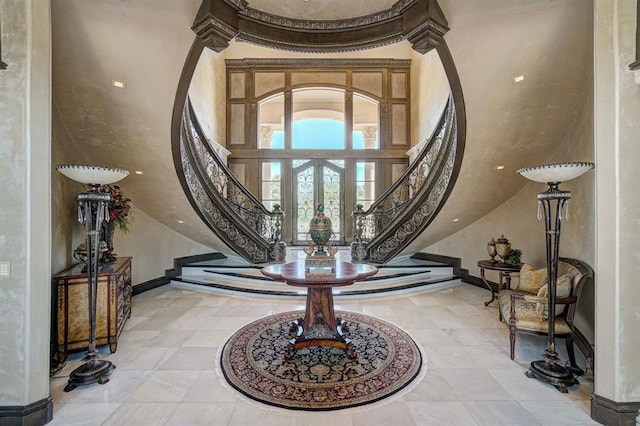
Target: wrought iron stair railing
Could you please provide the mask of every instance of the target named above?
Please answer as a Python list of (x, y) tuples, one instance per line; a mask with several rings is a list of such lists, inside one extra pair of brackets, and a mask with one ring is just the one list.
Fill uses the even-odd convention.
[[(353, 220), (354, 238), (351, 246), (352, 261), (359, 262), (385, 263), (398, 254), (426, 229), (441, 209), (453, 187), (462, 158), (462, 153), (458, 151), (457, 133), (458, 129), (454, 100), (451, 95), (436, 129), (416, 159), (396, 182), (365, 212), (359, 205), (352, 214)], [(278, 206), (271, 212), (238, 181), (208, 142), (196, 118), (191, 104), (188, 98), (183, 113), (180, 134), (180, 173), (184, 176), (182, 183), (191, 204), (211, 230), (236, 253), (252, 263), (283, 262), (286, 256), (286, 245), (282, 240), (283, 212)]]
[(236, 253), (252, 263), (283, 262), (286, 255), (286, 246), (282, 239), (283, 212), (277, 204), (273, 212), (268, 211), (261, 202), (242, 185), (223, 162), (209, 143), (198, 122), (188, 98), (183, 113), (180, 137), (180, 162), (184, 177), (183, 186), (193, 207), (212, 231)]
[(360, 204), (352, 214), (354, 234), (354, 239), (351, 245), (352, 261), (365, 262), (385, 263), (394, 257), (426, 229), (443, 206), (455, 182), (455, 170), (459, 168), (462, 158), (457, 151), (457, 121), (453, 97), (451, 96), (433, 135), (424, 147), (416, 159), (397, 181), (364, 212)]

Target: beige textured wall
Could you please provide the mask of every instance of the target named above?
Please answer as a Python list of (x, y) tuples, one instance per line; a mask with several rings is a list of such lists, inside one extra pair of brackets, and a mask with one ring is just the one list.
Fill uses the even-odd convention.
[(132, 256), (132, 282), (134, 286), (149, 280), (164, 276), (164, 271), (173, 267), (173, 260), (179, 257), (212, 252), (211, 248), (196, 243), (162, 224), (136, 208), (134, 203), (132, 209), (133, 220), (130, 224), (128, 234), (122, 234), (116, 231), (114, 237), (114, 251), (119, 256)]
[[(595, 186), (596, 171), (590, 171), (574, 181), (567, 182), (559, 187), (571, 191), (570, 211), (571, 215), (570, 220), (562, 224), (562, 230), (560, 248), (560, 255), (579, 259), (588, 263), (592, 268), (596, 269), (595, 247), (596, 243), (595, 228), (596, 205)], [(586, 161), (595, 162), (594, 137), (593, 92), (588, 92), (587, 97), (583, 103), (584, 107), (573, 129), (569, 129), (568, 143), (560, 145), (551, 160), (555, 162)], [(576, 310), (575, 325), (593, 344), (595, 337), (595, 289), (598, 282), (594, 282), (594, 286), (584, 287)]]
[(226, 70), (224, 60), (224, 53), (219, 54), (209, 49), (204, 49), (194, 73), (189, 90), (189, 95), (201, 126), (208, 138), (221, 145), (225, 145), (226, 107)]
[[(476, 261), (489, 258), (485, 246), (492, 237), (496, 239), (503, 234), (511, 241), (512, 247), (522, 249), (522, 261), (542, 268), (546, 262), (544, 222), (536, 219), (537, 206), (536, 193), (546, 190), (546, 185), (531, 182), (527, 184), (511, 198), (484, 217), (458, 232), (427, 248), (423, 251), (462, 258), (463, 267), (469, 269), (471, 275), (481, 276)], [(594, 233), (595, 211), (595, 201), (594, 172), (590, 172), (580, 178), (560, 185), (561, 189), (571, 191), (570, 211), (571, 217), (569, 221), (563, 222), (560, 246), (560, 256), (580, 259), (595, 267), (595, 237)], [(547, 159), (549, 163), (572, 161), (593, 161), (594, 156), (593, 141), (593, 96), (589, 92), (584, 101), (584, 107), (576, 123), (567, 130), (566, 138)], [(576, 317), (576, 324), (582, 333), (592, 342), (594, 341), (594, 288), (586, 288), (582, 294)], [(487, 277), (497, 283), (498, 279), (496, 274), (487, 271)], [(517, 175), (505, 175), (503, 179), (525, 179)]]
[(412, 50), (411, 85), (412, 91), (411, 120), (411, 144), (414, 145), (430, 137), (444, 109), (450, 92), (450, 88), (444, 68), (436, 51), (433, 50), (423, 55)]
[[(132, 212), (134, 220), (127, 235), (116, 234), (114, 240), (115, 252), (120, 255), (133, 257), (132, 270), (132, 281), (134, 285), (163, 276), (165, 270), (173, 267), (173, 259), (192, 254), (208, 253), (214, 250), (191, 240), (150, 217), (134, 205)], [(83, 191), (83, 186), (52, 170), (52, 275), (61, 272), (77, 262), (72, 256), (73, 250), (86, 238), (84, 227), (77, 222), (77, 194)], [(195, 76), (195, 89), (191, 95), (198, 113), (204, 115), (203, 126), (209, 137), (217, 141), (224, 141), (224, 67), (220, 68), (224, 61), (217, 54), (203, 54), (203, 66), (198, 66)], [(54, 98), (52, 137), (52, 165), (65, 164), (94, 164), (96, 161), (89, 161), (86, 146), (70, 137)], [(135, 175), (131, 169), (131, 175), (119, 183), (125, 195), (131, 196), (129, 189), (142, 177)]]
[(54, 96), (52, 108), (52, 131), (51, 138), (52, 166), (51, 170), (52, 194), (52, 232), (51, 273), (54, 275), (66, 269), (75, 262), (72, 256), (73, 251), (85, 237), (84, 227), (77, 221), (77, 193), (83, 191), (83, 186), (66, 177), (55, 169), (55, 165), (66, 164), (90, 164), (86, 159), (86, 150), (81, 149), (70, 136), (65, 127), (56, 105), (56, 101)]
[(640, 129), (637, 124), (640, 113), (640, 85), (634, 82), (634, 74), (627, 66), (635, 60), (636, 0), (608, 0), (595, 2), (595, 128), (597, 213), (596, 218), (597, 241), (596, 250), (596, 349), (594, 393), (617, 402), (635, 402), (640, 401), (640, 291), (638, 280), (640, 273), (640, 200), (638, 186), (640, 170), (637, 165), (640, 154)]
[(34, 0), (3, 0), (1, 5), (2, 37), (12, 43), (3, 43), (2, 58), (9, 68), (0, 72), (0, 165), (0, 179), (4, 185), (0, 195), (0, 260), (10, 262), (10, 276), (0, 278), (0, 385), (0, 406), (22, 406), (42, 400), (48, 396), (50, 297), (51, 204), (50, 177), (50, 128), (51, 65), (50, 12), (49, 2)]

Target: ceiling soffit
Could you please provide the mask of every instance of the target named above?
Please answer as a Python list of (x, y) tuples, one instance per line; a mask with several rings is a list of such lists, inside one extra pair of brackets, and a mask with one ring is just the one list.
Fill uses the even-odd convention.
[(280, 49), (313, 53), (351, 51), (371, 48), (407, 40), (412, 44), (413, 49), (421, 53), (426, 53), (440, 44), (444, 35), (449, 30), (447, 21), (436, 0), (400, 0), (389, 9), (359, 17), (335, 20), (308, 20), (283, 17), (250, 8), (245, 0), (203, 0), (193, 25), (192, 29), (207, 47), (217, 52), (224, 50), (234, 38), (260, 45)]

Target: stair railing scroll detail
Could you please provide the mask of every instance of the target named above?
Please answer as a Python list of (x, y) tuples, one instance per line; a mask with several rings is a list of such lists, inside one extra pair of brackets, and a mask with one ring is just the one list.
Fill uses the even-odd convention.
[(268, 211), (260, 201), (244, 187), (230, 171), (208, 142), (195, 116), (191, 103), (188, 99), (183, 114), (180, 146), (182, 166), (191, 197), (201, 217), (214, 233), (239, 255), (253, 263), (284, 262), (286, 254), (286, 245), (282, 240), (282, 230), (284, 215), (279, 205), (275, 205), (272, 212)]
[(354, 233), (354, 238), (350, 248), (353, 262), (367, 262), (384, 263), (395, 256), (423, 231), (434, 218), (446, 200), (447, 191), (452, 183), (451, 179), (456, 163), (457, 124), (453, 97), (451, 96), (433, 135), (416, 159), (397, 181), (365, 212), (359, 204), (352, 214)]

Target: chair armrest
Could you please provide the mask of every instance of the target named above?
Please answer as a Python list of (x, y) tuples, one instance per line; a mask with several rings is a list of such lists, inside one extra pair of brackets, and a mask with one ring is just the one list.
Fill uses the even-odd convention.
[(561, 298), (557, 298), (556, 300), (556, 304), (566, 304), (564, 305), (572, 304), (577, 302), (577, 297), (575, 296), (569, 296), (571, 297)]
[(535, 295), (524, 295), (524, 300), (531, 303), (540, 303), (544, 304), (548, 303), (549, 298)]
[[(511, 293), (511, 299), (512, 303), (518, 300), (531, 302), (532, 303), (548, 303), (548, 297), (542, 297), (535, 295), (523, 294), (519, 294)], [(555, 302), (557, 304), (566, 304), (564, 305), (575, 303), (577, 302), (577, 297), (573, 296), (563, 298), (557, 298)]]
[(513, 303), (517, 301), (522, 301), (529, 300), (529, 298), (537, 298), (537, 296), (533, 294), (521, 293), (517, 293), (513, 292), (515, 293), (511, 293), (511, 302)]

